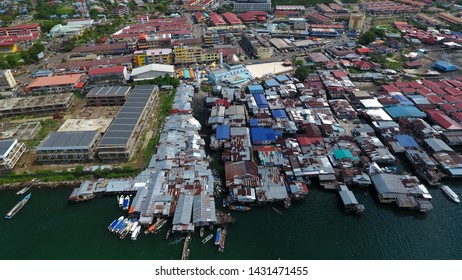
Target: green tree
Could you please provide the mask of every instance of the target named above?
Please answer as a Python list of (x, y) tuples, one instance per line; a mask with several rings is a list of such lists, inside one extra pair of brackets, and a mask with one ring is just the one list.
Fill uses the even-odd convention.
[(376, 37), (376, 34), (372, 31), (370, 30), (366, 32), (358, 39), (358, 43), (362, 45), (367, 45), (375, 41)]
[(296, 68), (295, 75), (300, 81), (304, 81), (306, 78), (310, 73), (311, 72), (309, 68), (304, 66), (300, 66)]
[(11, 68), (13, 68), (17, 66), (17, 62), (16, 58), (12, 55), (9, 55), (5, 57), (6, 62), (8, 63)]

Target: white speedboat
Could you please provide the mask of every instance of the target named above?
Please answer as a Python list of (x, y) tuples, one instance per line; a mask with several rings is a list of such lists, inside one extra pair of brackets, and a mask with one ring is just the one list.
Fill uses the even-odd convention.
[(441, 188), (445, 194), (455, 202), (459, 203), (460, 201), (458, 195), (453, 191), (449, 188), (450, 187), (446, 185), (442, 185)]

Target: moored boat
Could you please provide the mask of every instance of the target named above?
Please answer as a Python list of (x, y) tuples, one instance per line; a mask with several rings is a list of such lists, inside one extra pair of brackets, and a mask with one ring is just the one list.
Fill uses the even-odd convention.
[(117, 224), (119, 222), (123, 220), (124, 218), (124, 216), (123, 216), (119, 217), (120, 218), (114, 220), (108, 227), (108, 230), (112, 230)]
[(156, 226), (154, 231), (152, 232), (155, 234), (157, 234), (166, 223), (167, 221), (168, 220), (164, 219), (162, 220), (161, 220), (157, 226)]
[(169, 229), (166, 234), (166, 240), (169, 239), (171, 233), (171, 229)]
[(119, 198), (118, 202), (118, 206), (121, 208), (122, 208), (124, 200), (124, 196), (122, 194)]
[(137, 240), (137, 238), (141, 230), (141, 225), (138, 225), (132, 233), (131, 236), (131, 240)]
[(21, 195), (27, 192), (31, 187), (24, 187), (24, 188), (20, 190), (15, 194), (17, 195)]
[(203, 237), (205, 233), (205, 228), (203, 227), (201, 227), (200, 232), (200, 237)]
[(139, 222), (138, 221), (134, 221), (132, 224), (132, 225), (129, 231), (131, 233), (134, 231), (139, 224)]
[(15, 214), (21, 210), (24, 205), (28, 202), (31, 196), (31, 193), (30, 193), (27, 195), (19, 202), (6, 214), (5, 218), (7, 219), (11, 219)]
[(122, 219), (119, 218), (117, 222), (110, 230), (111, 232), (115, 232), (118, 227), (123, 223), (124, 217), (125, 216), (121, 216)]
[(238, 211), (247, 211), (251, 210), (251, 208), (247, 206), (235, 205), (229, 205), (229, 209), (231, 210)]
[(213, 234), (210, 234), (202, 240), (202, 243), (205, 244), (206, 243), (213, 238)]
[(272, 210), (279, 214), (280, 215), (282, 215), (282, 212), (278, 209), (274, 207), (272, 207)]
[(220, 241), (221, 233), (222, 229), (220, 228), (218, 228), (216, 233), (215, 240), (214, 244), (217, 245), (219, 245)]
[(128, 195), (124, 198), (123, 203), (123, 207), (121, 208), (125, 211), (129, 209), (130, 201), (130, 196)]
[(122, 222), (118, 224), (116, 228), (114, 230), (115, 233), (119, 233), (120, 232), (125, 228), (128, 223), (128, 218), (125, 218)]
[(451, 189), (446, 185), (442, 185), (441, 188), (445, 194), (455, 202), (457, 203), (461, 203), (460, 202), (458, 195)]

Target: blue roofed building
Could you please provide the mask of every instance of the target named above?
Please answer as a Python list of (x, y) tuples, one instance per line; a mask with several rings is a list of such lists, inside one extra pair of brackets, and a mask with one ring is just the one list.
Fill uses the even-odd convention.
[(337, 149), (339, 150), (334, 150), (334, 156), (336, 160), (348, 159), (355, 160), (355, 161), (359, 160), (359, 157), (355, 156), (353, 156), (350, 150), (342, 149)]
[(258, 127), (259, 125), (258, 119), (252, 118), (249, 120), (250, 126), (251, 127)]
[(260, 85), (249, 85), (248, 87), (250, 95), (251, 94), (263, 94), (264, 92), (264, 90), (262, 86)]
[(408, 95), (407, 97), (411, 100), (417, 105), (427, 105), (431, 104), (429, 100), (425, 97), (421, 95)]
[(416, 148), (419, 146), (413, 137), (408, 135), (396, 135), (395, 137), (398, 142), (402, 147), (407, 148)]
[(230, 138), (230, 127), (227, 125), (219, 125), (216, 130), (216, 140), (229, 140)]
[(288, 118), (285, 111), (280, 109), (276, 110), (274, 110), (273, 109), (272, 114), (275, 119), (286, 119)]
[(270, 79), (265, 81), (265, 85), (267, 88), (278, 87), (280, 84), (274, 79)]
[(289, 81), (289, 79), (287, 75), (279, 75), (275, 77), (278, 82), (280, 83), (284, 83), (288, 81)]
[(402, 117), (418, 117), (422, 118), (426, 116), (425, 113), (424, 113), (417, 108), (413, 106), (394, 106), (386, 108), (385, 107), (385, 111), (394, 119)]
[(454, 65), (448, 62), (444, 61), (436, 61), (434, 64), (434, 68), (436, 69), (444, 72), (453, 71), (457, 70), (457, 67)]
[(391, 97), (399, 101), (399, 104), (403, 106), (412, 106), (413, 104), (407, 97), (402, 94), (397, 92), (398, 93), (390, 93)]
[(251, 130), (252, 143), (256, 145), (262, 145), (271, 144), (275, 142), (276, 140), (276, 136), (275, 132), (273, 128), (256, 127), (252, 127)]
[(269, 108), (269, 105), (267, 100), (263, 94), (254, 94), (254, 97), (258, 107), (261, 108)]

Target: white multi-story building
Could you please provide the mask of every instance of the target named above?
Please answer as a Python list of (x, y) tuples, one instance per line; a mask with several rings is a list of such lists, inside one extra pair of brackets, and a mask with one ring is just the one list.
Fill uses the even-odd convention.
[(12, 170), (26, 149), (26, 147), (23, 143), (19, 143), (15, 138), (10, 140), (0, 140), (0, 172)]
[(7, 69), (8, 70), (0, 70), (0, 92), (3, 91), (9, 91), (14, 89), (17, 85), (16, 81), (13, 75), (12, 74), (11, 70)]
[(269, 12), (272, 11), (271, 0), (239, 0), (233, 3), (233, 8), (234, 12), (239, 12), (258, 11), (265, 11)]

